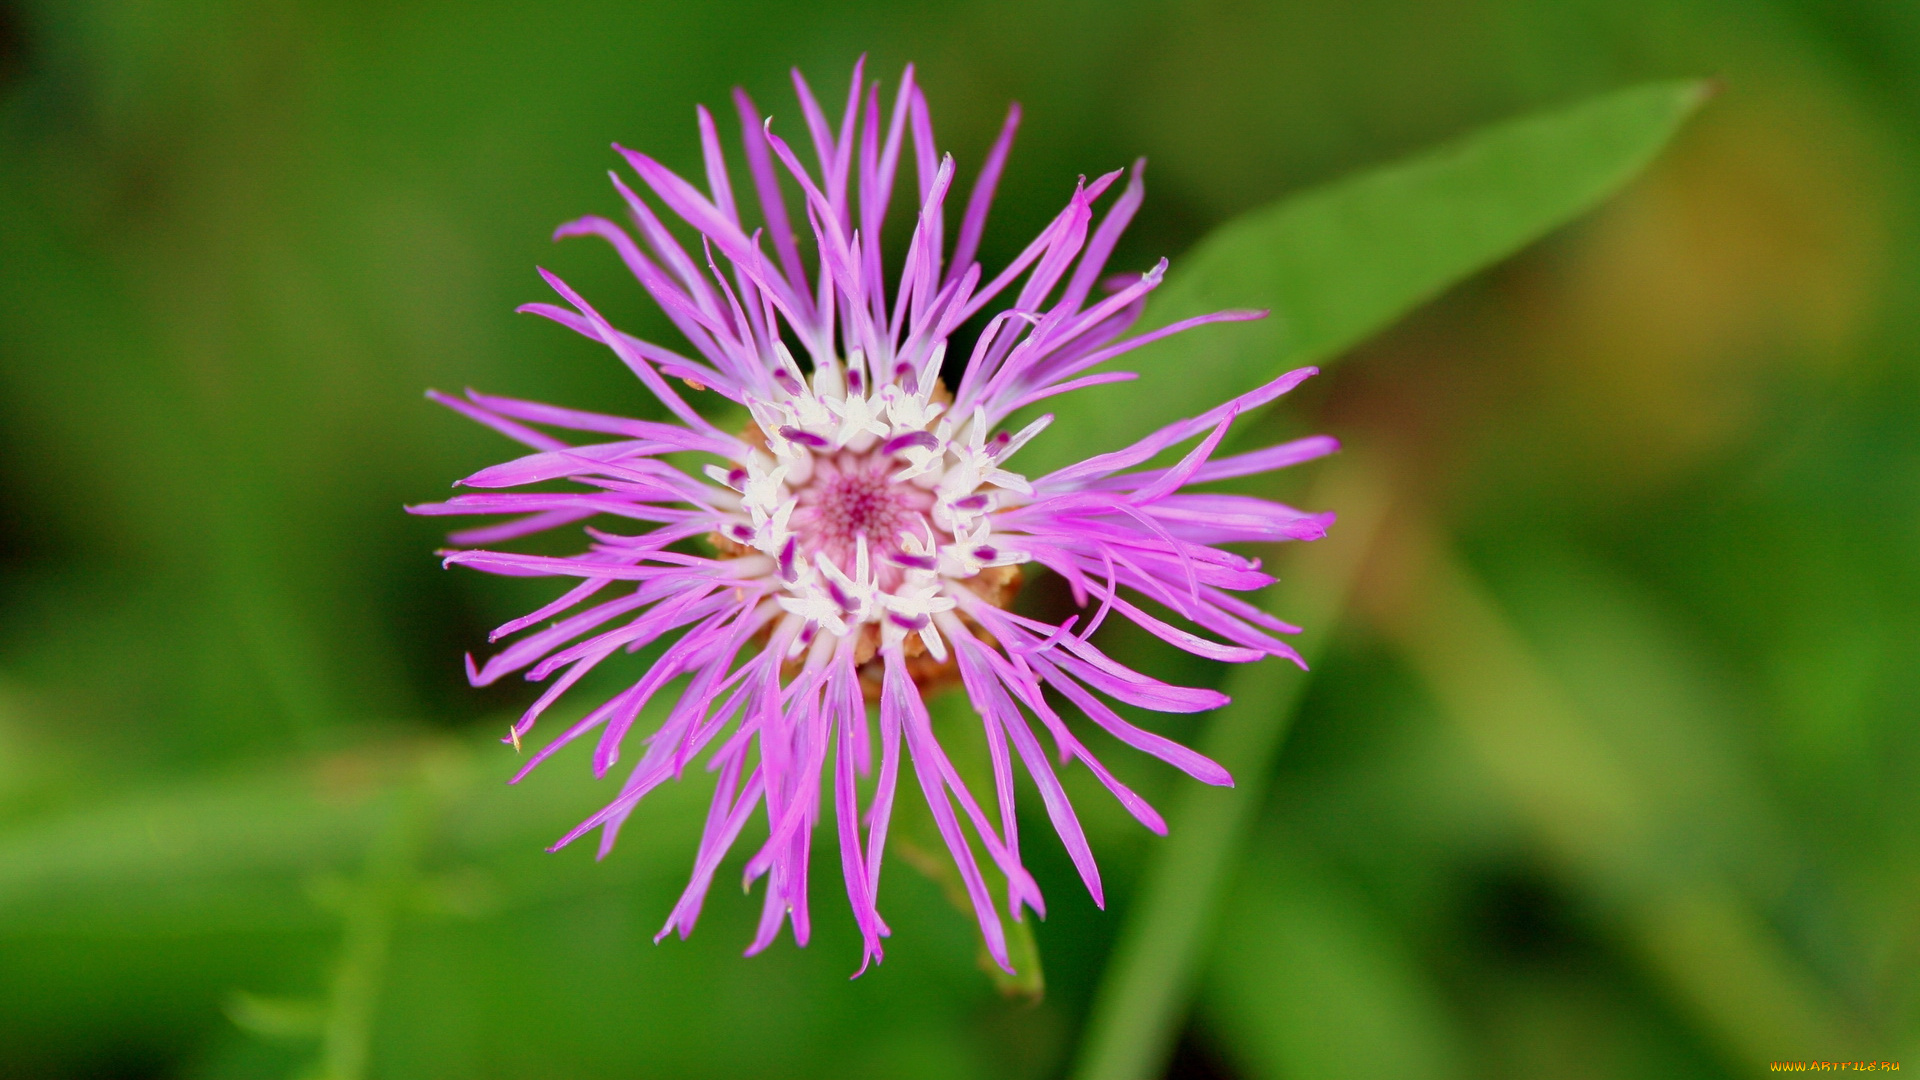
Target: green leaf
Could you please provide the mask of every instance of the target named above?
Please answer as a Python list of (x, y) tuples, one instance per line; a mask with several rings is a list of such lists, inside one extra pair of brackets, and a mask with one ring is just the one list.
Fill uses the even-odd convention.
[(1115, 363), (1142, 376), (1138, 383), (1084, 390), (1022, 460), (1027, 469), (1040, 473), (1092, 452), (1117, 448), (1175, 420), (1203, 412), (1292, 368), (1327, 361), (1444, 290), (1585, 212), (1639, 172), (1710, 93), (1708, 83), (1686, 81), (1651, 84), (1602, 96), (1565, 109), (1498, 124), (1440, 149), (1275, 203), (1221, 227), (1180, 260), (1149, 306), (1141, 325), (1155, 327), (1230, 307), (1270, 310), (1265, 320), (1199, 328), (1162, 340)]

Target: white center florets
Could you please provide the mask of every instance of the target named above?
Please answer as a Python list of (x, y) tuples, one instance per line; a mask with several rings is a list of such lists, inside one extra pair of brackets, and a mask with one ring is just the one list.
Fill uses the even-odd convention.
[(1027, 479), (998, 466), (1050, 420), (1044, 417), (1014, 436), (990, 436), (987, 416), (978, 408), (957, 423), (944, 402), (939, 377), (944, 345), (936, 346), (915, 372), (906, 364), (876, 379), (860, 351), (818, 362), (810, 383), (784, 346), (775, 345), (780, 365), (773, 373), (774, 395), (746, 401), (765, 449), (754, 447), (730, 468), (708, 465), (706, 474), (739, 494), (739, 511), (721, 531), (727, 540), (771, 558), (781, 607), (832, 635), (847, 636), (873, 623), (881, 646), (897, 646), (914, 634), (936, 660), (947, 655), (933, 616), (957, 606), (948, 590), (988, 568), (1027, 562), (1028, 554), (994, 543), (993, 512), (1032, 495)]

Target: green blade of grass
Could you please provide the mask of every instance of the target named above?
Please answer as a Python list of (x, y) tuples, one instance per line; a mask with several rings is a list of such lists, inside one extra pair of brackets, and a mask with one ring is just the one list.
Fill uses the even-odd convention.
[[(1239, 668), (1225, 687), (1234, 700), (1212, 722), (1200, 749), (1229, 770), (1237, 780), (1235, 789), (1192, 787), (1168, 818), (1171, 832), (1145, 878), (1098, 991), (1073, 1075), (1078, 1080), (1142, 1080), (1160, 1073), (1183, 1018), (1218, 905), (1221, 884), (1263, 799), (1269, 769), (1308, 681), (1305, 673), (1274, 660)], [(1382, 486), (1361, 459), (1346, 459), (1321, 479), (1312, 504), (1340, 507), (1337, 530), (1317, 543), (1290, 548), (1278, 562), (1279, 580), (1262, 604), (1307, 627), (1295, 645), (1310, 664), (1319, 656), (1344, 603), (1385, 508)]]

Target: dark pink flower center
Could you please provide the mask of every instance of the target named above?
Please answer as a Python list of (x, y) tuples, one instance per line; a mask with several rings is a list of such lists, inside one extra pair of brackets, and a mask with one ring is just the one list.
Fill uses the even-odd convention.
[[(848, 575), (854, 573), (858, 537), (865, 537), (872, 566), (883, 591), (899, 583), (900, 571), (887, 557), (899, 553), (902, 533), (926, 539), (929, 527), (927, 513), (934, 504), (934, 494), (909, 482), (894, 482), (889, 477), (900, 468), (900, 461), (885, 454), (844, 452), (816, 457), (812, 476), (795, 490), (796, 507), (788, 525), (800, 538), (800, 553), (808, 558), (821, 551)], [(937, 532), (933, 535), (943, 542), (949, 538)]]

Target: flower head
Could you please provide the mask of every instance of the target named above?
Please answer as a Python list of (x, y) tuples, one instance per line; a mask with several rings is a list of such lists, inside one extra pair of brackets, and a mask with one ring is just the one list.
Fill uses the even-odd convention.
[[(1332, 451), (1322, 436), (1217, 460), (1212, 456), (1236, 415), (1274, 399), (1314, 372), (1306, 368), (1128, 446), (1033, 479), (1017, 471), (1016, 455), (1052, 418), (1004, 427), (1016, 412), (1065, 391), (1133, 376), (1089, 370), (1152, 340), (1203, 323), (1259, 317), (1229, 310), (1123, 338), (1165, 270), (1103, 281), (1106, 259), (1144, 197), (1139, 165), (1095, 225), (1094, 207), (1122, 173), (1079, 183), (1067, 205), (1012, 263), (988, 278), (974, 257), (1020, 114), (1013, 108), (972, 189), (949, 250), (943, 220), (955, 165), (936, 152), (925, 102), (908, 69), (889, 109), (858, 66), (836, 127), (796, 71), (794, 80), (815, 159), (811, 169), (736, 90), (760, 228), (748, 231), (710, 114), (697, 110), (707, 178), (704, 190), (636, 151), (619, 149), (648, 193), (700, 236), (697, 251), (682, 245), (646, 198), (615, 174), (634, 231), (592, 216), (557, 232), (607, 239), (701, 358), (622, 334), (554, 274), (542, 273), (566, 304), (525, 306), (610, 348), (678, 421), (649, 422), (473, 393), (432, 397), (532, 449), (460, 482), (483, 492), (411, 509), (422, 514), (512, 514), (506, 522), (453, 535), (456, 543), (482, 546), (599, 517), (645, 524), (633, 533), (586, 528), (592, 544), (578, 556), (548, 557), (463, 546), (445, 561), (493, 573), (577, 580), (560, 598), (495, 630), (494, 641), (534, 629), (468, 673), (477, 686), (521, 670), (552, 685), (510, 730), (516, 745), (566, 689), (615, 653), (666, 643), (650, 669), (533, 755), (521, 776), (562, 746), (598, 730), (595, 775), (611, 770), (643, 709), (663, 692), (673, 700), (614, 799), (554, 846), (599, 828), (603, 855), (642, 797), (702, 755), (718, 780), (690, 882), (661, 932), (690, 933), (717, 866), (756, 810), (764, 808), (767, 838), (745, 866), (748, 882), (767, 877), (763, 917), (749, 953), (768, 946), (788, 919), (799, 944), (809, 937), (806, 881), (814, 829), (830, 796), (846, 890), (871, 963), (889, 932), (878, 908), (882, 856), (904, 761), (952, 854), (994, 958), (1008, 965), (1000, 916), (961, 818), (1008, 883), (1008, 913), (1044, 912), (1039, 891), (1022, 865), (1015, 822), (1012, 760), (1019, 759), (1096, 903), (1103, 897), (1094, 857), (1041, 741), (1086, 767), (1149, 829), (1166, 831), (1157, 813), (1102, 766), (1056, 710), (1063, 701), (1107, 733), (1212, 785), (1232, 782), (1215, 762), (1123, 719), (1104, 699), (1169, 713), (1224, 705), (1221, 693), (1165, 684), (1110, 660), (1089, 638), (1111, 613), (1199, 656), (1233, 663), (1297, 655), (1274, 634), (1295, 631), (1234, 594), (1268, 584), (1256, 561), (1219, 549), (1219, 543), (1318, 538), (1331, 519), (1251, 497), (1184, 492), (1187, 485), (1272, 470)], [(966, 785), (933, 734), (921, 691), (956, 676), (980, 716), (994, 766), (994, 816)], [(1088, 616), (1048, 625), (1006, 609), (1028, 562), (1062, 575)], [(914, 158), (914, 225), (898, 283), (886, 283), (879, 240), (904, 155)], [(951, 393), (940, 378), (955, 330), (996, 302)], [(690, 406), (673, 382), (732, 401), (747, 417), (726, 431)], [(805, 257), (795, 239), (780, 174), (799, 189), (814, 247)], [(1144, 597), (1213, 637), (1172, 625), (1137, 604)], [(1144, 467), (1161, 452), (1200, 439), (1172, 466)], [(602, 441), (568, 442), (541, 429), (591, 433)], [(508, 491), (558, 480), (571, 489)]]

